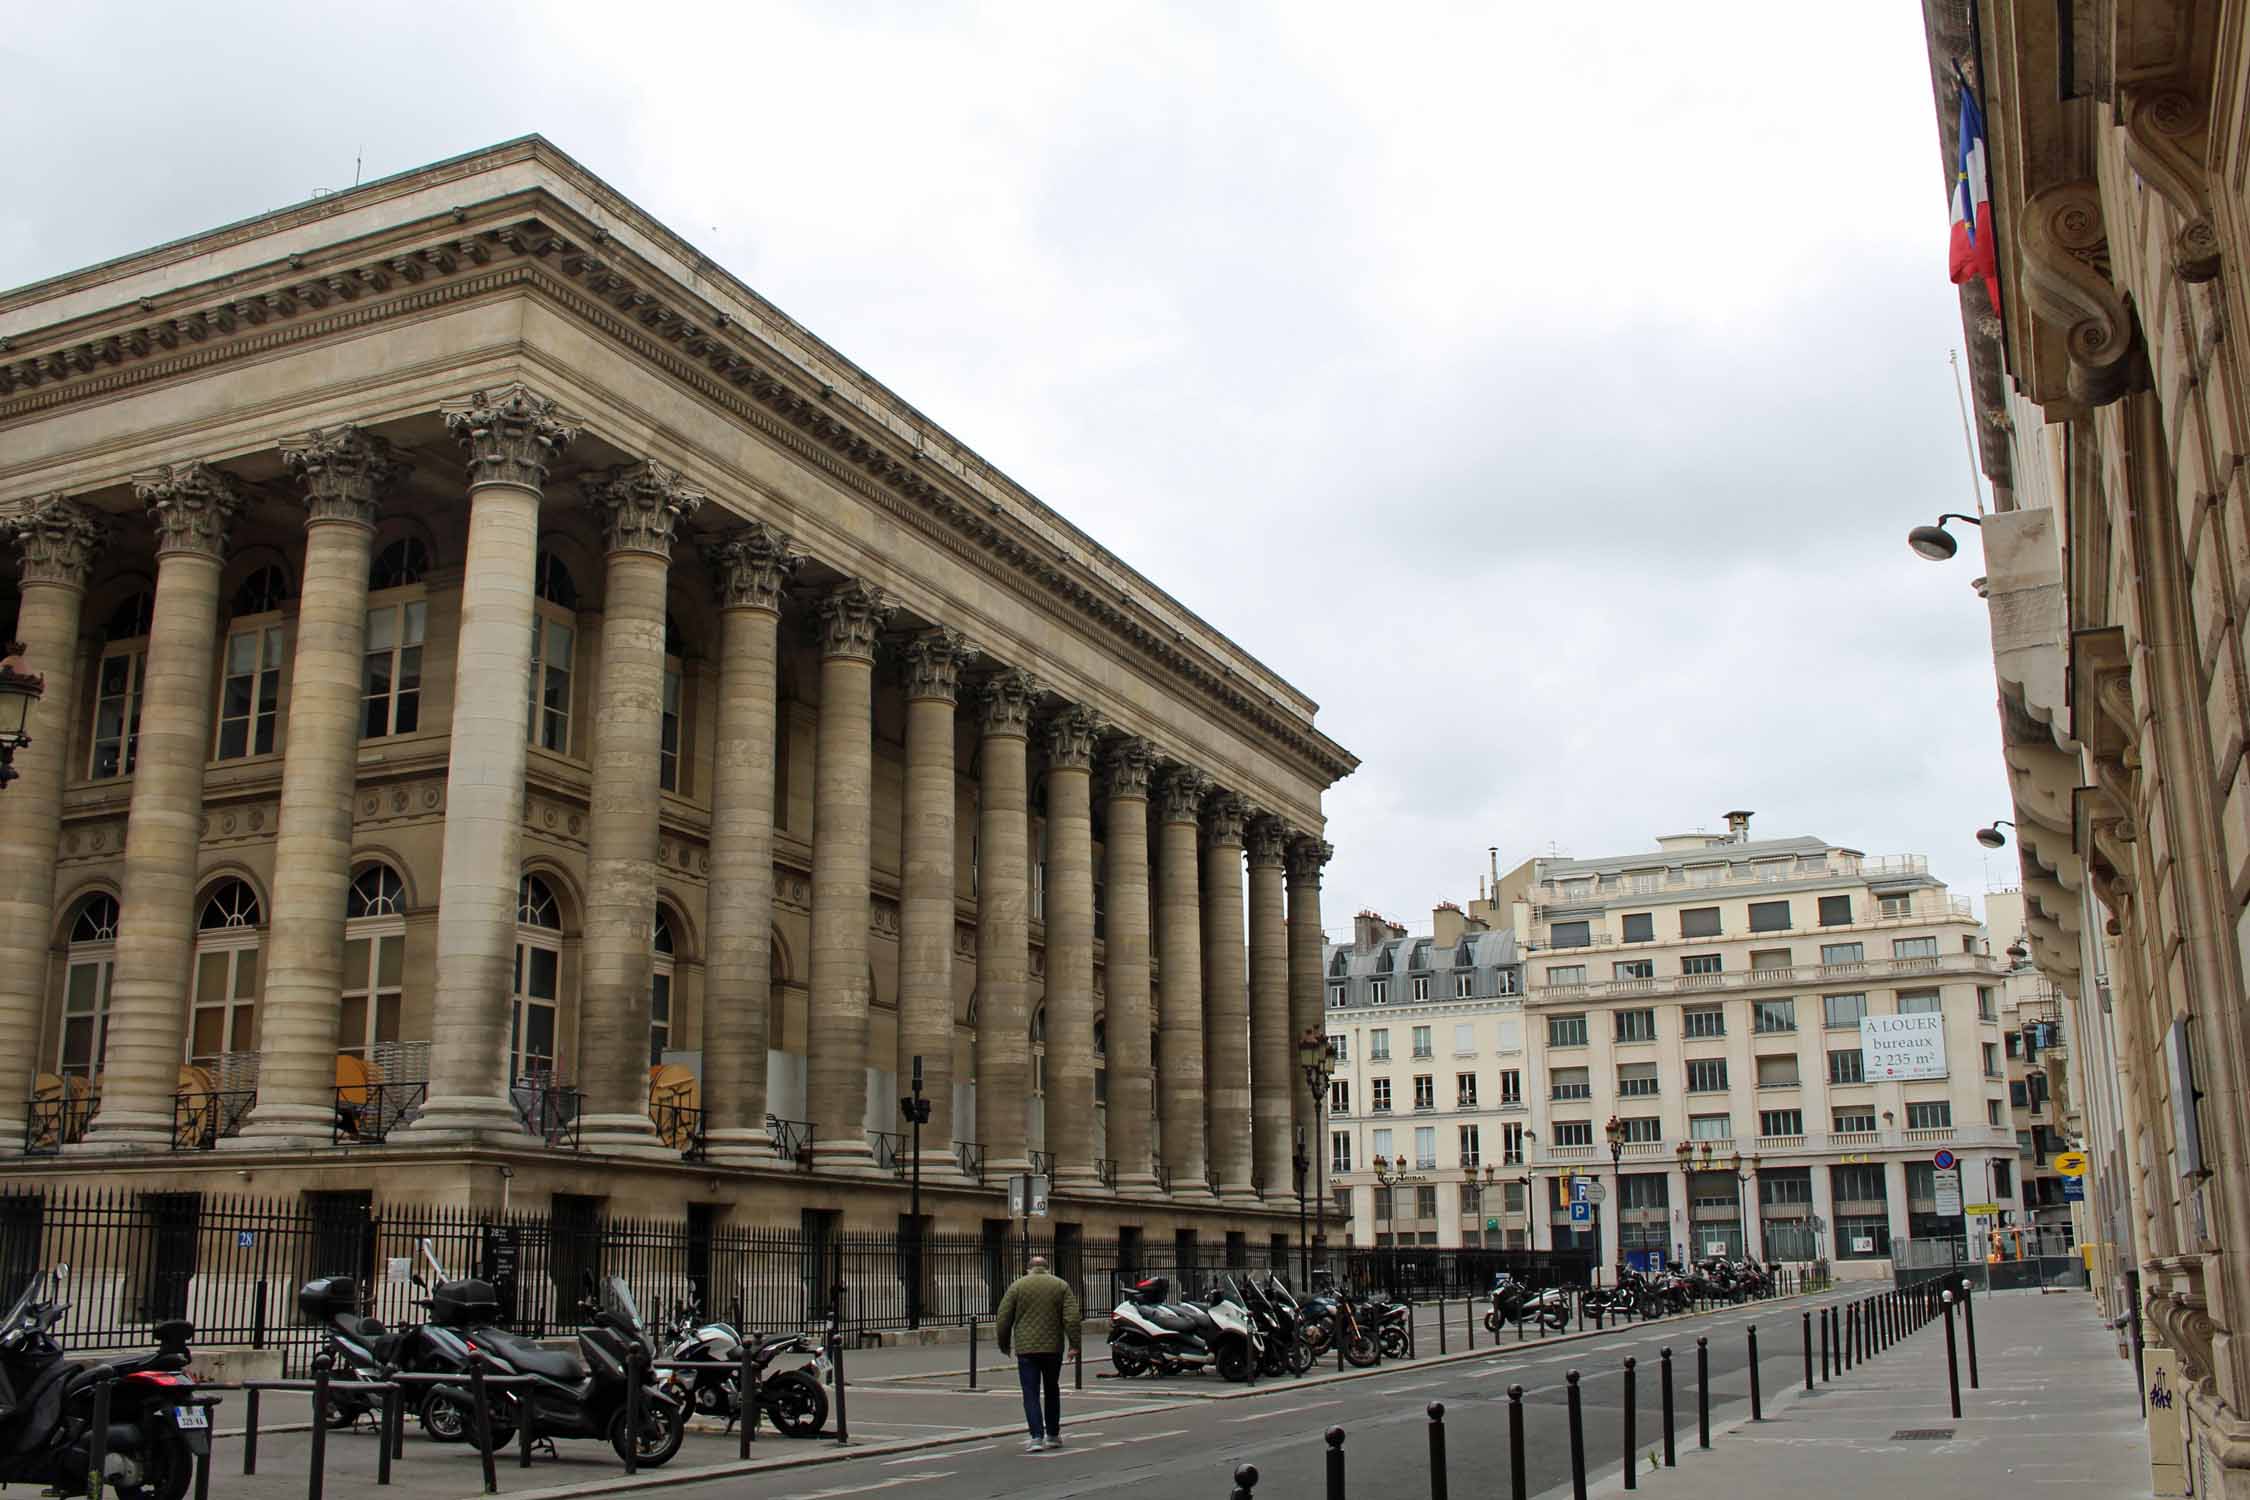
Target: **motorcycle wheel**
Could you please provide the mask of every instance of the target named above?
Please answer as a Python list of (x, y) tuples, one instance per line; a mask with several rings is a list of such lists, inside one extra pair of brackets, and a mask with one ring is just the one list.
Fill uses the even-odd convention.
[(1151, 1367), (1147, 1355), (1139, 1348), (1130, 1344), (1120, 1343), (1111, 1347), (1111, 1362), (1114, 1372), (1121, 1378), (1138, 1378), (1148, 1373)]
[[(467, 1397), (439, 1388), (432, 1390), (421, 1406), (419, 1416), (426, 1432), (433, 1440), (441, 1443), (474, 1445), (475, 1439), (473, 1407)], [(516, 1429), (513, 1423), (502, 1420), (497, 1413), (488, 1410), (491, 1446), (496, 1453), (508, 1446), (515, 1437)]]
[(1483, 1323), (1485, 1328), (1488, 1332), (1497, 1333), (1500, 1327), (1500, 1321), (1497, 1314), (1489, 1311), (1484, 1315)]
[(1316, 1358), (1314, 1351), (1301, 1340), (1289, 1342), (1287, 1347), (1286, 1360), (1288, 1371), (1292, 1376), (1302, 1376), (1310, 1370)]
[[(1289, 1355), (1281, 1348), (1280, 1340), (1266, 1342), (1261, 1352), (1259, 1362), (1259, 1373), (1270, 1378), (1277, 1378), (1289, 1372)], [(1291, 1347), (1302, 1348), (1292, 1343)]]
[(828, 1413), (828, 1398), (820, 1385), (801, 1371), (788, 1371), (767, 1381), (761, 1393), (761, 1404), (779, 1433), (794, 1438), (813, 1438), (819, 1435)]
[(1548, 1308), (1541, 1313), (1541, 1319), (1550, 1329), (1566, 1329), (1569, 1322), (1569, 1314), (1561, 1308)]
[(1330, 1349), (1333, 1336), (1331, 1325), (1325, 1320), (1310, 1320), (1299, 1327), (1298, 1340), (1317, 1357)]
[(352, 1427), (360, 1416), (370, 1413), (372, 1408), (368, 1403), (347, 1398), (331, 1396), (323, 1413), (323, 1425), (331, 1431)]
[(717, 1417), (730, 1417), (738, 1411), (738, 1403), (730, 1382), (722, 1379), (711, 1379), (698, 1382), (692, 1390), (692, 1407), (698, 1414)]
[(1250, 1359), (1244, 1341), (1230, 1339), (1221, 1345), (1216, 1354), (1215, 1362), (1216, 1368), (1221, 1377), (1231, 1382), (1246, 1382), (1250, 1376)]
[(1408, 1357), (1409, 1343), (1405, 1330), (1392, 1326), (1388, 1326), (1381, 1332), (1382, 1350), (1384, 1357), (1392, 1359), (1402, 1359)]
[(120, 1483), (113, 1492), (123, 1500), (181, 1500), (187, 1493), (193, 1474), (193, 1457), (183, 1436), (167, 1424), (158, 1423), (141, 1428), (142, 1442), (129, 1454), (139, 1469), (138, 1483)]
[(622, 1463), (629, 1455), (639, 1468), (661, 1467), (676, 1455), (684, 1441), (686, 1412), (681, 1408), (666, 1409), (653, 1405), (642, 1411), (637, 1443), (628, 1435), (625, 1409), (621, 1407), (613, 1416), (609, 1425), (608, 1440)]
[(1351, 1337), (1344, 1345), (1344, 1357), (1348, 1364), (1357, 1368), (1368, 1368), (1378, 1364), (1379, 1356), (1375, 1342), (1361, 1333)]

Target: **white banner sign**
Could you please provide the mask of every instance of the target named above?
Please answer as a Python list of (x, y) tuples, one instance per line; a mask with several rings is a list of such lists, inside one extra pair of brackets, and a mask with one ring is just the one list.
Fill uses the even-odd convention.
[(1959, 1169), (1937, 1171), (1933, 1173), (1934, 1181), (1935, 1212), (1940, 1216), (1951, 1217), (1960, 1215), (1963, 1208)]
[(1947, 1074), (1943, 1016), (1937, 1012), (1900, 1015), (1868, 1016), (1861, 1019), (1861, 1039), (1864, 1075), (1869, 1081), (1943, 1078)]

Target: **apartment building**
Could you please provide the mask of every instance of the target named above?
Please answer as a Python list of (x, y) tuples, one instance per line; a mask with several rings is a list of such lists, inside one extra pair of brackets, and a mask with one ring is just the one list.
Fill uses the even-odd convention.
[(2008, 967), (2002, 984), (2000, 1010), (2010, 1098), (2010, 1116), (2018, 1147), (2018, 1193), (1995, 1218), (1998, 1226), (2028, 1226), (2040, 1230), (2039, 1242), (2052, 1248), (2076, 1242), (2072, 1211), (2067, 1178), (2056, 1168), (2056, 1159), (2086, 1139), (2085, 1124), (2071, 1061), (2068, 1011), (2062, 990), (2038, 968), (2029, 945), (2020, 888), (1986, 893), (1986, 925), (1995, 944), (2003, 944)]

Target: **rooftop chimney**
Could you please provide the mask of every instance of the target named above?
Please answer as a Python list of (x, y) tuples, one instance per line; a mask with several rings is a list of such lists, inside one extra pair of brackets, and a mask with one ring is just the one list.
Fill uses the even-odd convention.
[(1749, 841), (1749, 827), (1753, 812), (1745, 810), (1729, 811), (1724, 815), (1729, 832), (1730, 842), (1745, 843)]

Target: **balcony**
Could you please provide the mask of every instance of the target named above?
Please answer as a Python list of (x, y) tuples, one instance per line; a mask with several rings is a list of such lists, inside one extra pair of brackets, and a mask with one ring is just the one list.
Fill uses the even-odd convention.
[(1841, 982), (1858, 983), (1933, 975), (1996, 976), (2004, 971), (2002, 963), (1985, 955), (1958, 953), (1911, 959), (1875, 959), (1839, 964), (1793, 966), (1789, 969), (1737, 970), (1713, 974), (1667, 976), (1652, 980), (1595, 981), (1564, 985), (1530, 985), (1530, 996), (1540, 1003), (1564, 1003), (1581, 1000), (1615, 999), (1655, 992), (1686, 995), (1719, 990), (1739, 990)]
[(1942, 1145), (1950, 1143), (1956, 1135), (1955, 1128), (1949, 1125), (1940, 1127), (1916, 1128), (1909, 1128), (1903, 1132), (1906, 1144), (1929, 1144)]
[[(1975, 919), (1969, 898), (1921, 890), (1906, 900), (1884, 903), (1870, 910), (1864, 901), (1855, 904), (1854, 920), (1848, 923), (1820, 923), (1815, 902), (1806, 901), (1803, 911), (1791, 913), (1810, 919), (1795, 922), (1790, 927), (1761, 931), (1729, 930), (1707, 936), (1713, 941), (1830, 935), (1911, 925)], [(1583, 914), (1632, 893), (1605, 891), (1592, 895), (1548, 901), (1533, 905), (1532, 953), (1557, 954), (1640, 946), (1642, 942), (1624, 943), (1618, 934), (1591, 924), (1585, 944), (1556, 945), (1549, 941), (1548, 927), (1557, 910)], [(1673, 892), (1775, 884), (1767, 881), (1714, 882), (1702, 888), (1680, 883), (1667, 888)], [(1679, 940), (1667, 936), (1646, 941), (1669, 944)], [(1578, 914), (1564, 920), (1581, 920)]]
[(1789, 1150), (1802, 1150), (1806, 1145), (1807, 1137), (1801, 1134), (1795, 1135), (1762, 1135), (1755, 1138), (1755, 1148), (1761, 1152), (1767, 1152)]

